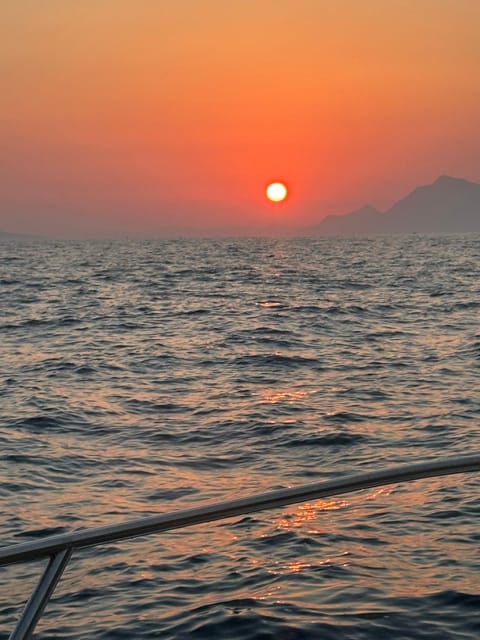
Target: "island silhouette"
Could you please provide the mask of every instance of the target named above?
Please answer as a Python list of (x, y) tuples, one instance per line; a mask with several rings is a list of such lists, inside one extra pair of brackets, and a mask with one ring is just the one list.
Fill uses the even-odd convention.
[(341, 215), (329, 215), (317, 224), (309, 227), (307, 231), (309, 235), (364, 235), (406, 233), (447, 233), (480, 232), (480, 184), (458, 178), (442, 175), (431, 184), (417, 187), (405, 197), (383, 212), (368, 205), (349, 213)]

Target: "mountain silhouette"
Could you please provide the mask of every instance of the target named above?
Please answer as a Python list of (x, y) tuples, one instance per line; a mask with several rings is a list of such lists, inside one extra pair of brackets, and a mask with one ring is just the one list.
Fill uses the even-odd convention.
[(378, 227), (382, 224), (383, 214), (373, 207), (367, 205), (348, 214), (342, 215), (330, 215), (324, 218), (322, 222), (314, 228), (322, 234), (329, 235), (338, 235), (361, 234), (365, 232), (365, 229), (373, 229)]
[(425, 233), (480, 232), (480, 184), (457, 178), (441, 176), (431, 184), (418, 187), (383, 213), (369, 206), (365, 207), (344, 215), (327, 216), (322, 222), (310, 228), (309, 232), (315, 235), (362, 235), (418, 232)]

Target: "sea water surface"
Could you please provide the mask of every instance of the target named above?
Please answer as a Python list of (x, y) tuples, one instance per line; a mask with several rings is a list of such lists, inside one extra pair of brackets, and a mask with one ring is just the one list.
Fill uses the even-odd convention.
[[(22, 542), (50, 534), (111, 523), (392, 465), (479, 451), (480, 439), (480, 235), (429, 237), (414, 235), (406, 237), (278, 240), (268, 239), (187, 240), (148, 242), (0, 242), (0, 545)], [(221, 639), (476, 640), (480, 634), (480, 474), (465, 474), (385, 487), (81, 551), (74, 555), (38, 627), (39, 639)], [(0, 570), (0, 638), (7, 638), (41, 569), (41, 565), (18, 565)]]

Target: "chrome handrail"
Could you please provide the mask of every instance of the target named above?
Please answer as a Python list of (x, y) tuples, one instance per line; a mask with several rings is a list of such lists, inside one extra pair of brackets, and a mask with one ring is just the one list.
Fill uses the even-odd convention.
[(469, 472), (480, 471), (480, 453), (393, 467), (381, 470), (353, 474), (328, 480), (212, 504), (133, 520), (121, 523), (50, 536), (43, 539), (0, 548), (0, 566), (50, 557), (50, 561), (33, 594), (27, 603), (17, 626), (9, 640), (26, 640), (30, 637), (74, 550), (180, 528), (312, 500), (380, 486), (412, 481), (424, 478)]

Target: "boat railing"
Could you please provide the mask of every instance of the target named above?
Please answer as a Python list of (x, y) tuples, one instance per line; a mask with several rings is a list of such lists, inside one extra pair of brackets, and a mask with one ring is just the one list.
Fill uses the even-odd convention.
[(216, 503), (210, 503), (197, 507), (140, 518), (120, 523), (55, 535), (36, 540), (0, 548), (0, 566), (49, 558), (48, 564), (28, 601), (14, 630), (8, 640), (26, 640), (30, 638), (74, 551), (84, 548), (177, 529), (302, 502), (339, 495), (380, 486), (408, 482), (425, 478), (480, 471), (480, 454), (424, 461), (420, 463), (401, 465), (375, 471), (351, 474), (327, 480)]

